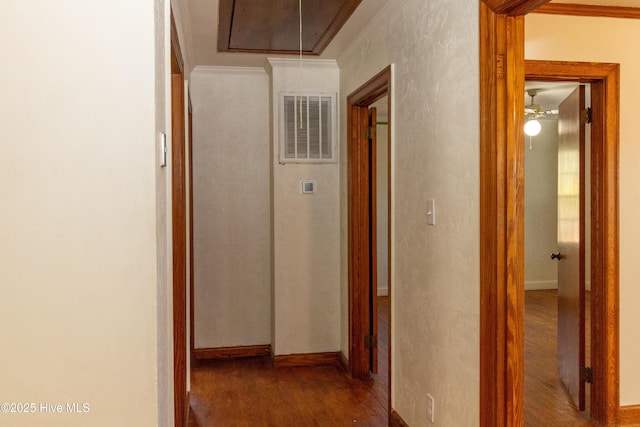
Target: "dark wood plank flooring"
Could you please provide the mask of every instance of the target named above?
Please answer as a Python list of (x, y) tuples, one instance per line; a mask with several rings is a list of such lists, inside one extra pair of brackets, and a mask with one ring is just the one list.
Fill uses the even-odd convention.
[(221, 426), (225, 427), (292, 426), (359, 426), (380, 427), (388, 425), (388, 313), (388, 297), (380, 297), (379, 302), (379, 373), (367, 381), (353, 380), (338, 366), (329, 366), (286, 368), (272, 368), (267, 358), (240, 359), (218, 362), (197, 361), (192, 364), (191, 381), (189, 427)]
[[(587, 410), (583, 412), (578, 411), (562, 383), (557, 370), (557, 290), (539, 290), (537, 291), (526, 291), (525, 296), (525, 427), (587, 426), (598, 425), (589, 421), (589, 387), (587, 384)], [(590, 324), (588, 308), (586, 312), (587, 338), (587, 358), (589, 354), (588, 324)], [(587, 292), (587, 309), (589, 305), (589, 293)]]
[[(286, 426), (326, 426), (331, 427), (353, 425), (377, 427), (388, 425), (388, 326), (389, 297), (379, 297), (378, 306), (379, 338), (379, 372), (368, 381), (352, 380), (339, 366), (329, 366), (273, 369), (266, 358), (241, 359), (219, 362), (196, 362), (192, 365), (190, 427), (227, 426), (231, 427)], [(525, 427), (590, 426), (597, 424), (589, 422), (588, 410), (584, 413), (577, 411), (561, 382), (557, 370), (557, 292), (545, 291), (526, 291), (525, 328)], [(589, 400), (587, 386), (587, 406)], [(587, 309), (587, 326), (589, 320)]]

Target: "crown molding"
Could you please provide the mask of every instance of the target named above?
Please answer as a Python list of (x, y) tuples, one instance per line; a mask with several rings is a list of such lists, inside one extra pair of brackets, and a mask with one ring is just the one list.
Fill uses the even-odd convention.
[(294, 58), (268, 57), (267, 60), (267, 67), (299, 67), (301, 62), (304, 67), (322, 68), (333, 69), (337, 69), (338, 67), (337, 61), (333, 59), (319, 59), (303, 58), (301, 61), (298, 57)]
[(595, 5), (587, 5), (563, 3), (548, 3), (535, 10), (534, 13), (547, 14), (575, 16), (594, 17), (625, 18), (630, 19), (640, 19), (640, 8), (630, 7), (605, 6)]
[(199, 65), (193, 68), (192, 74), (193, 73), (224, 74), (232, 74), (236, 75), (240, 74), (247, 75), (266, 75), (265, 67), (250, 67), (228, 66), (213, 66)]

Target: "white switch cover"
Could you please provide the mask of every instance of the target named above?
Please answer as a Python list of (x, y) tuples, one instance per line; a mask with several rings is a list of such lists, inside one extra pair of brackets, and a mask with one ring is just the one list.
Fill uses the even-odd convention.
[(166, 134), (161, 132), (160, 137), (160, 165), (161, 167), (165, 167), (167, 163), (167, 147)]
[(427, 224), (430, 225), (435, 225), (436, 221), (435, 200), (433, 199), (428, 199), (427, 202)]
[(434, 401), (433, 397), (429, 394), (427, 394), (427, 417), (432, 423), (435, 422), (435, 414)]

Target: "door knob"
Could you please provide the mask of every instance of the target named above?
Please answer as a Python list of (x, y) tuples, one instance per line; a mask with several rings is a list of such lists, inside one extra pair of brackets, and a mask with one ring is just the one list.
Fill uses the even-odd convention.
[(559, 260), (563, 257), (560, 252), (555, 252), (557, 253), (552, 253), (551, 255), (551, 259), (555, 259)]

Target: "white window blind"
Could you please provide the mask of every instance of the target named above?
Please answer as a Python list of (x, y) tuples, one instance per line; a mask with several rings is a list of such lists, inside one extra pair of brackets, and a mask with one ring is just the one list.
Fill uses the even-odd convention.
[(281, 134), (280, 163), (293, 162), (303, 162), (312, 163), (335, 162), (335, 141), (336, 137), (335, 126), (336, 121), (335, 104), (335, 94), (284, 93), (281, 97)]

